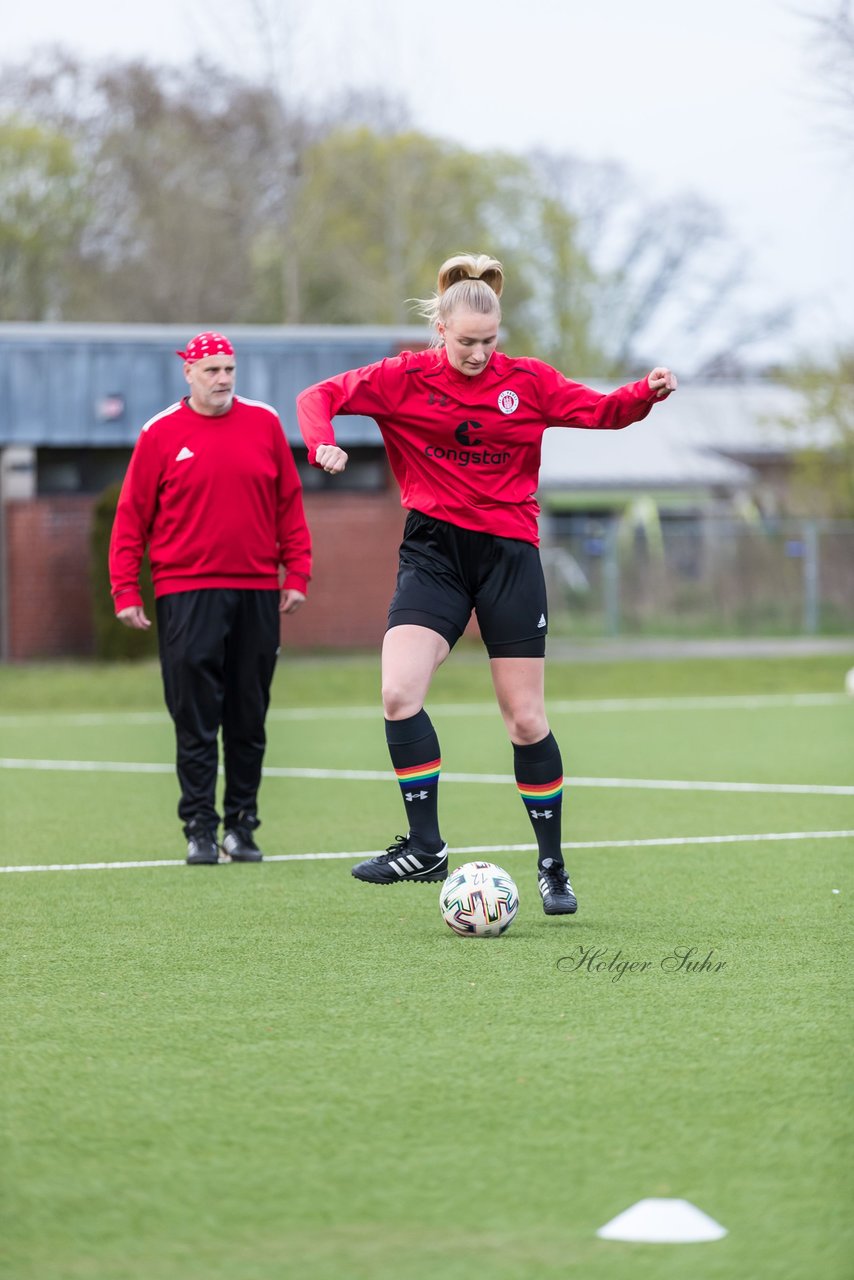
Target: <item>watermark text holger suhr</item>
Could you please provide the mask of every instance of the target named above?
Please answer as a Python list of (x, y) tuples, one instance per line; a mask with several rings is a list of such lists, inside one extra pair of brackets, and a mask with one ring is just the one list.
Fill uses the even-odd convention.
[(632, 959), (624, 957), (622, 949), (612, 951), (603, 947), (584, 946), (580, 944), (572, 954), (560, 957), (556, 962), (556, 967), (561, 971), (606, 975), (613, 982), (617, 982), (626, 974), (639, 974), (657, 971), (669, 974), (715, 974), (724, 971), (727, 961), (716, 958), (715, 949), (680, 946), (673, 948), (668, 954), (656, 959)]

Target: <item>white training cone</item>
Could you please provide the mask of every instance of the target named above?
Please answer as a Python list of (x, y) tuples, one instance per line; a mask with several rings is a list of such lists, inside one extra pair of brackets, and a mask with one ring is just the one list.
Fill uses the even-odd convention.
[(691, 1203), (683, 1199), (648, 1198), (640, 1201), (614, 1218), (597, 1231), (597, 1237), (612, 1240), (655, 1243), (679, 1243), (708, 1241), (720, 1239), (727, 1234), (727, 1230)]

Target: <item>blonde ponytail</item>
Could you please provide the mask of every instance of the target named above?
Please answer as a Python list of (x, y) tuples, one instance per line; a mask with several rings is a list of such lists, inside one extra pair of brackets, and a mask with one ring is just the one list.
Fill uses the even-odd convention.
[(443, 346), (443, 340), (437, 329), (439, 322), (446, 324), (448, 319), (456, 310), (463, 309), (484, 315), (494, 315), (500, 322), (501, 312), (499, 301), (503, 288), (504, 278), (502, 263), (487, 255), (460, 254), (447, 259), (439, 269), (436, 293), (429, 299), (415, 299), (416, 310), (434, 330), (432, 345)]

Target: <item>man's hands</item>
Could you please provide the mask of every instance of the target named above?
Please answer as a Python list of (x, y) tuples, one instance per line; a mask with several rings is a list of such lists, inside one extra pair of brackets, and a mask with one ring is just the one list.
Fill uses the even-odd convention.
[[(131, 606), (118, 612), (116, 616), (124, 625), (132, 629), (148, 630), (152, 623), (147, 617), (142, 606)], [(279, 611), (285, 614), (294, 613), (306, 599), (305, 594), (295, 589), (288, 589), (281, 592)]]
[(146, 630), (150, 628), (151, 622), (147, 617), (142, 606), (130, 606), (116, 613), (117, 618), (126, 626), (132, 629)]
[(306, 599), (305, 594), (295, 589), (291, 588), (281, 592), (279, 611), (284, 614), (291, 614), (295, 612)]

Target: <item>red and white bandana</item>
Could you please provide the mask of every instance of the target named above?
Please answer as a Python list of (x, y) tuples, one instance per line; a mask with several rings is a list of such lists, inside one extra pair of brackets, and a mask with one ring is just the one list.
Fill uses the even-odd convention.
[(185, 351), (179, 350), (175, 353), (186, 362), (193, 363), (217, 354), (234, 355), (234, 350), (230, 342), (223, 334), (216, 332), (205, 332), (197, 335), (189, 343)]

